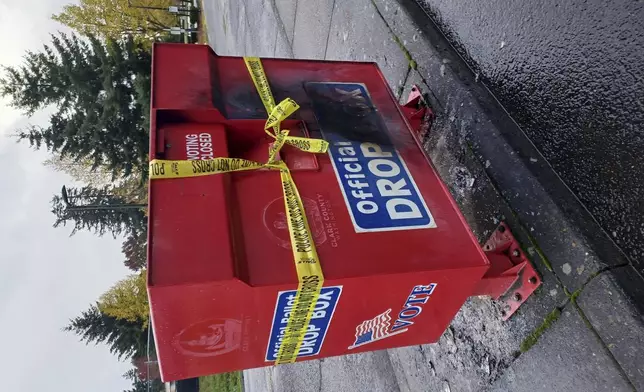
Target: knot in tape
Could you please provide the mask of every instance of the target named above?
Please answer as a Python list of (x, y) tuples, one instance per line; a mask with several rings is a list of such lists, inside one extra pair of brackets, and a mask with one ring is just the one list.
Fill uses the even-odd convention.
[(268, 115), (264, 131), (275, 140), (269, 147), (268, 161), (263, 163), (237, 158), (220, 157), (206, 160), (152, 160), (149, 165), (149, 176), (150, 180), (161, 179), (183, 178), (260, 169), (279, 170), (285, 206), (289, 234), (298, 280), (298, 287), (286, 327), (283, 334), (275, 363), (279, 364), (295, 362), (308, 327), (324, 281), (323, 275), (301, 198), (287, 166), (279, 157), (279, 152), (285, 143), (303, 151), (313, 153), (326, 153), (329, 143), (320, 139), (290, 136), (289, 131), (280, 129), (281, 123), (298, 109), (299, 105), (292, 98), (287, 98), (276, 104), (260, 59), (256, 57), (244, 57), (244, 61)]

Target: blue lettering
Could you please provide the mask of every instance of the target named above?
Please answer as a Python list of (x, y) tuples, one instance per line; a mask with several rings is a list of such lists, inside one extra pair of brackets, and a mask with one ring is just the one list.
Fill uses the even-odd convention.
[[(403, 159), (391, 142), (387, 130), (364, 85), (356, 83), (312, 83), (306, 84), (315, 114), (325, 139), (330, 142), (330, 154), (338, 182), (342, 190), (356, 232), (380, 231), (437, 227)], [(336, 110), (338, 102), (342, 102), (345, 109), (334, 116), (329, 115)], [(356, 139), (350, 135), (360, 135)]]
[(413, 319), (419, 315), (422, 311), (422, 304), (425, 304), (429, 299), (437, 284), (433, 283), (429, 285), (416, 285), (411, 291), (403, 307), (399, 313), (397, 319), (392, 327), (392, 333), (403, 328), (413, 325)]
[(422, 298), (416, 298), (416, 296), (412, 294), (408, 298), (406, 305), (419, 304), (425, 304), (429, 298), (429, 296)]
[(409, 321), (401, 320), (399, 319), (395, 321), (393, 326), (392, 327), (392, 332), (394, 332), (404, 327), (408, 326), (413, 325), (413, 322)]
[(412, 290), (412, 294), (424, 294), (431, 295), (437, 285), (434, 283), (431, 284), (426, 286), (422, 285), (418, 285), (413, 288)]
[(422, 309), (421, 307), (417, 306), (409, 306), (409, 302), (407, 302), (405, 306), (406, 306), (399, 314), (399, 318), (402, 319), (410, 319), (414, 318), (419, 314), (421, 313)]

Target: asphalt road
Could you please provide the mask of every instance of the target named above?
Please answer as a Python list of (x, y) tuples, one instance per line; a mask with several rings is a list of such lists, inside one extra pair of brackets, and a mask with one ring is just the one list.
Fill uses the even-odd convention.
[(644, 154), (644, 13), (644, 3), (640, 1), (620, 0), (607, 2), (602, 0), (532, 1), (495, 0), (480, 2), (465, 0), (418, 0), (456, 48), (519, 124), (549, 163), (593, 215), (607, 233), (625, 252), (644, 277)]

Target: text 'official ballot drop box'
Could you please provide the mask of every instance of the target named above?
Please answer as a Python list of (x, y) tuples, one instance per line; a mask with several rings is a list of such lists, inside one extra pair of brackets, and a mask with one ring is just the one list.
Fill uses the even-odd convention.
[[(324, 283), (297, 355), (298, 361), (437, 341), (466, 298), (480, 291), (480, 284), (491, 265), (424, 152), (376, 63), (365, 63), (261, 59), (276, 102), (290, 96), (302, 107), (281, 124), (294, 135), (326, 139), (331, 144), (327, 154), (309, 154), (286, 145), (280, 152), (299, 190), (324, 274)], [(149, 237), (148, 286), (154, 335), (163, 380), (174, 380), (275, 364), (298, 284), (291, 247), (279, 171), (255, 170), (201, 177), (151, 181), (149, 191)], [(155, 44), (153, 56), (151, 132), (151, 159), (199, 161), (225, 156), (266, 162), (268, 146), (273, 140), (263, 131), (267, 115), (242, 58), (217, 56), (209, 47), (198, 45)]]

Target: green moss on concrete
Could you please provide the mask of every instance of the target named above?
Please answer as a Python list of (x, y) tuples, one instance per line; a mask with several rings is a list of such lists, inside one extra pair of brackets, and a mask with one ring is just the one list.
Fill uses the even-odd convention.
[(588, 329), (589, 329), (599, 338), (598, 334), (589, 320), (579, 305), (575, 302), (573, 302), (573, 304), (578, 313), (579, 313), (580, 317)]
[(582, 292), (585, 285), (584, 285), (572, 293), (570, 293), (566, 288), (565, 291), (566, 295), (571, 299), (569, 300), (575, 304), (576, 304), (576, 300), (577, 298), (581, 293)]
[[(522, 224), (520, 227), (523, 232), (528, 238), (532, 245), (535, 251), (538, 255), (540, 260), (547, 270), (554, 273), (554, 269), (545, 254), (540, 247), (536, 239)], [(515, 218), (518, 222), (522, 222), (522, 221), (518, 214), (510, 205), (509, 201), (503, 196), (502, 196), (506, 202), (511, 212)], [(498, 190), (499, 194), (503, 193), (499, 190)]]
[(588, 278), (582, 285), (582, 286), (573, 292), (571, 293), (562, 283), (562, 286), (566, 295), (575, 306), (577, 306), (576, 298), (577, 300), (577, 298), (582, 292), (585, 288), (593, 279), (601, 274), (603, 270), (602, 270), (594, 272)]
[(540, 259), (543, 264), (550, 272), (554, 272), (554, 270), (551, 263), (550, 263), (548, 259), (538, 245), (536, 241), (530, 235), (530, 238), (536, 253), (538, 254)]
[(552, 312), (549, 313), (541, 324), (531, 333), (524, 340), (520, 345), (520, 349), (521, 353), (527, 352), (531, 347), (535, 345), (544, 332), (551, 327), (554, 322), (558, 320), (561, 315), (561, 311), (559, 308), (555, 308)]
[(373, 6), (375, 11), (386, 25), (388, 29), (394, 40), (400, 48), (407, 60), (409, 65), (410, 69), (417, 70), (417, 64), (411, 55), (411, 54), (404, 44), (396, 34), (391, 27), (381, 12), (374, 0), (370, 0)]
[(397, 35), (395, 35), (392, 30), (391, 32), (393, 39), (397, 44), (403, 53), (408, 62), (409, 67), (414, 70), (418, 69), (417, 68), (417, 64), (416, 62), (411, 55), (411, 54)]

